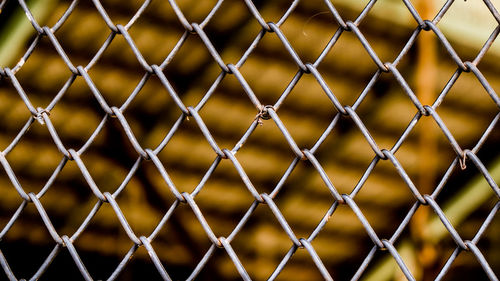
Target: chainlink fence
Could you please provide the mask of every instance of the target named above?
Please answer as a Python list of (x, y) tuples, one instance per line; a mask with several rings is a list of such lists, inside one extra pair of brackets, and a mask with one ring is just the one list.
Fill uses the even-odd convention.
[[(239, 280), (249, 280), (378, 279), (439, 280), (459, 277), (465, 264), (473, 264), (473, 276), (498, 281), (498, 228), (493, 226), (500, 204), (500, 192), (494, 159), (498, 154), (498, 127), (500, 99), (496, 91), (499, 61), (485, 62), (486, 75), (479, 64), (491, 53), (499, 30), (500, 16), (493, 0), (439, 1), (431, 12), (415, 7), (413, 1), (319, 1), (313, 4), (303, 1), (269, 3), (249, 0), (206, 2), (124, 3), (94, 0), (59, 3), (55, 1), (3, 1), (0, 6), (5, 11), (22, 10), (20, 21), (30, 22), (27, 46), (14, 44), (15, 52), (25, 52), (0, 68), (2, 92), (2, 127), (5, 131), (0, 159), (6, 177), (2, 182), (2, 220), (0, 236), (0, 263), (7, 280), (98, 280)], [(458, 51), (440, 23), (454, 7), (477, 1), (495, 26), (476, 51)], [(450, 218), (455, 196), (463, 194), (456, 210), (477, 211), (473, 230), (459, 230), (463, 219)], [(5, 42), (23, 41), (8, 23), (15, 13), (1, 13)], [(478, 190), (461, 188), (476, 175), (481, 177), (483, 200), (477, 201)], [(426, 58), (435, 63), (417, 74), (426, 77), (420, 85), (410, 73), (423, 66)], [(415, 181), (425, 173), (436, 174), (428, 188)], [(457, 87), (465, 89), (464, 102), (448, 98)], [(425, 36), (435, 43), (430, 50), (416, 45)], [(345, 57), (349, 58), (344, 75), (334, 64)], [(418, 92), (428, 83), (433, 84), (431, 99)], [(399, 7), (378, 18), (377, 6)], [(376, 187), (367, 183), (384, 167)], [(438, 163), (430, 170), (418, 170), (422, 163)], [(44, 13), (53, 23), (43, 26), (39, 15)], [(448, 62), (450, 72), (440, 70), (441, 59)], [(396, 99), (407, 106), (394, 113)], [(409, 143), (418, 147), (412, 155), (404, 146)], [(446, 77), (446, 83), (432, 82), (433, 76)], [(330, 139), (355, 134), (341, 143)], [(450, 110), (463, 119), (446, 119)], [(396, 273), (375, 273), (388, 266)], [(459, 83), (465, 75), (474, 86)], [(417, 244), (408, 255), (408, 240)], [(310, 40), (297, 44), (302, 33)], [(396, 21), (404, 21), (407, 29), (397, 27)], [(278, 56), (287, 70), (279, 71)], [(149, 28), (133, 33), (139, 24)], [(263, 84), (275, 94), (266, 96)], [(396, 98), (385, 98), (394, 88)], [(79, 274), (69, 278), (68, 268)], [(312, 13), (295, 17), (308, 8)], [(321, 30), (314, 31), (322, 17)], [(344, 45), (344, 39), (359, 47)], [(422, 229), (432, 225), (437, 232)], [(467, 135), (465, 142), (455, 137)], [(391, 124), (404, 125), (390, 130)], [(135, 77), (118, 71), (125, 69)], [(464, 35), (459, 42), (471, 40)], [(440, 239), (449, 239), (440, 247)], [(386, 119), (377, 119), (384, 112)]]

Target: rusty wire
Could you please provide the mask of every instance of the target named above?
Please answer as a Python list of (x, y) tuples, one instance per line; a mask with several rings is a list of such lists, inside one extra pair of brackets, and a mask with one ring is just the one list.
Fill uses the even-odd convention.
[[(142, 55), (128, 31), (152, 1), (145, 1), (126, 25), (116, 25), (98, 0), (92, 1), (109, 29), (108, 38), (86, 66), (74, 65), (54, 35), (75, 9), (78, 1), (74, 0), (54, 26), (40, 26), (34, 18), (24, 0), (18, 0), (37, 34), (19, 63), (11, 68), (0, 68), (0, 76), (13, 85), (31, 115), (16, 137), (0, 155), (0, 161), (15, 189), (23, 201), (0, 233), (1, 241), (29, 203), (35, 206), (54, 242), (53, 250), (30, 280), (38, 280), (60, 251), (68, 251), (85, 280), (94, 280), (73, 245), (104, 203), (111, 206), (131, 242), (130, 249), (108, 279), (115, 280), (126, 267), (129, 260), (140, 247), (145, 247), (163, 280), (171, 280), (168, 271), (163, 265), (151, 243), (181, 203), (190, 206), (212, 244), (186, 280), (194, 280), (219, 247), (225, 250), (243, 279), (250, 280), (250, 275), (231, 246), (231, 242), (250, 218), (258, 205), (265, 205), (270, 209), (289, 238), (290, 248), (268, 280), (274, 280), (299, 248), (306, 249), (325, 280), (334, 280), (311, 243), (322, 230), (339, 205), (346, 204), (355, 214), (373, 243), (373, 247), (355, 273), (352, 280), (360, 278), (378, 251), (388, 250), (408, 280), (415, 280), (394, 245), (420, 205), (429, 205), (438, 216), (456, 244), (456, 249), (442, 268), (436, 279), (441, 281), (460, 252), (470, 250), (491, 280), (498, 280), (497, 275), (476, 245), (500, 207), (498, 200), (472, 241), (462, 239), (435, 200), (456, 168), (465, 168), (466, 161), (475, 165), (484, 177), (499, 201), (500, 189), (476, 154), (499, 120), (499, 111), (474, 147), (461, 148), (436, 111), (462, 72), (472, 72), (499, 109), (500, 98), (477, 66), (499, 33), (500, 27), (496, 28), (473, 61), (463, 61), (448, 41), (437, 25), (454, 1), (447, 1), (433, 19), (423, 19), (409, 0), (402, 0), (413, 17), (415, 29), (393, 62), (383, 62), (358, 27), (377, 1), (370, 1), (354, 21), (344, 21), (332, 2), (325, 0), (326, 5), (336, 21), (336, 31), (317, 59), (312, 62), (304, 62), (289, 42), (280, 28), (298, 4), (298, 0), (292, 3), (277, 22), (267, 22), (250, 0), (244, 1), (249, 11), (262, 28), (241, 58), (233, 63), (227, 63), (220, 56), (204, 29), (224, 0), (219, 0), (201, 23), (190, 22), (174, 0), (168, 1), (185, 31), (170, 53), (160, 65), (150, 65)], [(414, 197), (414, 204), (391, 237), (379, 237), (355, 202), (356, 196), (379, 161), (389, 161), (395, 167)], [(444, 134), (457, 156), (431, 194), (421, 194), (397, 159), (397, 151), (422, 117), (434, 120)], [(285, 181), (300, 161), (309, 161), (320, 175), (335, 201), (308, 238), (297, 237), (278, 207), (273, 200), (280, 191)], [(340, 194), (314, 154), (328, 135), (334, 130), (341, 116), (351, 119), (368, 142), (375, 156), (361, 178), (350, 194)], [(392, 147), (387, 149), (378, 145), (356, 111), (383, 72), (392, 73), (415, 108), (414, 117)], [(159, 223), (149, 236), (136, 236), (116, 200), (143, 161), (152, 161), (176, 199)], [(219, 237), (211, 228), (197, 204), (196, 197), (221, 161), (229, 162), (234, 166), (254, 200), (233, 231), (226, 237)], [(303, 75), (313, 75), (337, 111), (330, 124), (313, 146), (309, 148), (299, 147), (279, 117), (279, 108)], [(236, 154), (260, 123), (271, 118), (282, 133), (295, 157), (270, 194), (259, 193), (253, 185), (239, 161)], [(455, 72), (432, 105), (422, 104), (398, 69), (398, 64), (414, 44), (420, 32), (433, 32), (457, 66)], [(255, 107), (257, 116), (233, 149), (220, 148), (199, 113), (216, 88), (227, 75), (234, 75)], [(317, 68), (342, 35), (349, 31), (355, 35), (378, 68), (353, 105), (341, 104)], [(192, 193), (179, 192), (157, 155), (163, 150), (180, 126), (188, 118), (194, 120), (213, 150), (214, 161)], [(110, 118), (117, 118), (137, 154), (137, 159), (123, 182), (113, 193), (100, 191), (81, 158)], [(123, 114), (150, 77), (156, 75), (182, 113), (160, 144), (154, 148), (142, 148)], [(239, 70), (264, 36), (277, 36), (297, 66), (296, 74), (277, 101), (271, 105), (262, 104)], [(40, 200), (69, 161), (75, 161), (97, 202), (75, 233), (65, 234), (56, 231)], [(6, 158), (35, 120), (45, 125), (61, 155), (61, 162), (39, 193), (26, 193)], [(163, 72), (189, 36), (199, 36), (220, 69), (220, 74), (198, 104), (185, 105)], [(77, 76), (82, 76), (103, 111), (101, 124), (81, 148), (69, 148), (61, 140), (51, 121), (50, 113), (62, 98)], [(108, 104), (88, 73), (117, 35), (123, 36), (144, 70), (143, 77), (126, 101), (120, 107)], [(42, 37), (47, 37), (72, 74), (63, 87), (45, 109), (32, 104), (15, 75), (38, 45)], [(8, 261), (0, 250), (0, 263), (9, 280), (19, 280), (10, 269)], [(499, 14), (490, 0), (483, 1), (499, 24)]]

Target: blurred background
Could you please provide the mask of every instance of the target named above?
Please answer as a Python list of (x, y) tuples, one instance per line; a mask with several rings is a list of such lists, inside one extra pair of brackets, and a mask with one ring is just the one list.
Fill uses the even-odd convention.
[[(380, 238), (390, 238), (416, 200), (390, 161), (380, 161), (354, 199)], [(335, 280), (350, 280), (374, 244), (350, 208), (341, 204), (312, 244)], [(472, 148), (500, 110), (472, 73), (462, 73), (437, 111), (462, 148)], [(417, 280), (433, 280), (457, 245), (429, 206), (421, 206), (395, 245)], [(464, 240), (471, 240), (498, 199), (474, 165), (469, 162), (466, 170), (456, 169), (436, 200)], [(395, 155), (423, 195), (432, 193), (456, 155), (449, 143), (431, 117), (423, 117)], [(308, 237), (335, 200), (310, 162), (300, 161), (274, 200), (298, 237)], [(266, 281), (292, 244), (267, 206), (259, 206), (231, 244), (252, 278)], [(188, 205), (179, 205), (152, 245), (173, 280), (185, 280), (212, 244)], [(315, 155), (340, 193), (351, 193), (375, 155), (357, 126), (349, 118), (342, 118)], [(381, 148), (392, 148), (417, 111), (392, 74), (384, 73), (356, 111)], [(312, 75), (303, 75), (277, 112), (300, 148), (311, 148), (338, 112)], [(216, 236), (228, 236), (254, 200), (229, 160), (223, 160), (195, 199)], [(116, 200), (137, 236), (150, 234), (175, 200), (153, 163), (145, 160)], [(353, 33), (345, 31), (317, 69), (343, 105), (352, 105), (378, 68)], [(264, 120), (236, 155), (258, 192), (271, 192), (295, 157), (273, 120)], [(457, 67), (433, 32), (423, 32), (397, 67), (423, 104), (433, 104)], [(95, 281), (108, 278), (132, 245), (110, 205), (105, 203), (74, 245)], [(232, 148), (259, 114), (234, 76), (228, 74), (199, 113), (221, 148)], [(17, 277), (30, 279), (56, 245), (33, 204), (28, 204), (19, 218), (0, 240), (0, 249)], [(185, 121), (158, 156), (180, 192), (192, 192), (217, 156), (193, 121)], [(267, 34), (240, 70), (263, 105), (275, 104), (299, 68), (275, 34)], [(117, 119), (110, 119), (81, 158), (101, 190), (113, 192), (119, 187), (138, 157)], [(156, 76), (151, 77), (124, 113), (142, 148), (156, 148), (182, 113)], [(41, 200), (59, 235), (74, 233), (97, 202), (76, 164), (70, 160)], [(40, 192), (63, 158), (45, 126), (36, 121), (6, 157), (26, 192)], [(186, 105), (197, 105), (221, 72), (198, 35), (190, 35), (163, 72)], [(78, 76), (49, 115), (65, 147), (78, 149), (88, 140), (105, 115), (83, 78)], [(145, 73), (123, 36), (117, 36), (88, 73), (110, 106), (119, 106), (125, 102)], [(482, 1), (456, 1), (437, 24), (464, 62), (473, 60), (498, 24)], [(301, 1), (280, 28), (305, 63), (315, 61), (339, 26), (323, 0)], [(401, 0), (379, 0), (359, 27), (383, 62), (394, 60), (418, 25)], [(15, 75), (35, 107), (47, 107), (72, 74), (47, 37), (43, 38)], [(243, 1), (225, 1), (204, 30), (225, 62), (235, 64), (262, 29)], [(160, 64), (169, 54), (185, 31), (167, 1), (153, 1), (128, 32), (149, 64)], [(75, 66), (87, 65), (111, 32), (91, 1), (81, 1), (55, 35)], [(0, 66), (14, 68), (37, 34), (17, 2), (7, 1), (0, 14)], [(32, 116), (8, 78), (0, 79), (0, 147), (4, 151)], [(278, 276), (278, 280), (318, 280), (323, 279), (307, 252), (301, 248)], [(240, 280), (238, 272), (224, 250), (219, 248), (196, 280)], [(117, 280), (161, 280), (143, 246), (135, 254)], [(26, 3), (41, 26), (53, 26), (72, 2), (60, 0), (31, 0)], [(405, 277), (387, 252), (379, 252), (364, 274), (362, 280), (399, 280)], [(23, 202), (2, 168), (0, 174), (0, 231)], [(500, 273), (500, 222), (497, 216), (477, 245), (495, 272)], [(483, 280), (488, 279), (472, 253), (462, 252), (444, 280)], [(477, 154), (496, 181), (500, 181), (500, 132), (497, 125)], [(81, 280), (81, 276), (67, 250), (61, 251), (40, 280)], [(496, 40), (478, 66), (495, 90), (500, 90), (500, 41)], [(138, 1), (102, 0), (102, 4), (115, 24), (126, 24), (142, 4)], [(178, 4), (189, 22), (202, 22), (217, 1), (178, 0)], [(253, 1), (266, 21), (277, 22), (292, 2), (284, 0)], [(344, 20), (355, 20), (368, 1), (331, 0)], [(446, 1), (412, 1), (423, 19), (432, 19)], [(0, 270), (0, 280), (7, 280), (4, 272)], [(498, 9), (500, 1), (492, 1)]]

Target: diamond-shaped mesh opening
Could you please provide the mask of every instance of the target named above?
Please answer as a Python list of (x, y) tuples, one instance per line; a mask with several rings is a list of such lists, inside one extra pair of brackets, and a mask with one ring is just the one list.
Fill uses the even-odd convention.
[[(19, 183), (25, 191), (27, 193), (32, 192), (36, 193), (40, 192), (55, 170), (62, 160), (62, 156), (59, 152), (54, 144), (50, 142), (50, 136), (44, 135), (48, 142), (41, 145), (37, 145), (37, 149), (33, 149), (37, 143), (33, 138), (33, 134), (29, 132), (25, 139), (21, 140), (10, 152), (6, 157), (11, 170), (16, 174)], [(3, 167), (1, 174), (3, 178), (8, 179), (7, 174), (8, 168)], [(27, 154), (27, 153), (32, 155), (31, 159), (21, 156)], [(39, 138), (41, 135), (35, 135), (35, 138)], [(9, 186), (14, 187), (10, 182)]]
[[(247, 12), (247, 8), (243, 2), (219, 2), (215, 7), (215, 2), (210, 7), (206, 6), (207, 10), (207, 16), (198, 22), (202, 24), (206, 23), (203, 30), (212, 44), (219, 54), (222, 60), (227, 64), (236, 64), (255, 38), (261, 28), (258, 24), (251, 24), (254, 20), (251, 15)], [(212, 7), (217, 8), (216, 12), (212, 14), (208, 18), (208, 12)], [(252, 36), (243, 36), (243, 34), (252, 34)]]
[(249, 128), (251, 123), (255, 120), (259, 111), (252, 102), (248, 95), (236, 77), (231, 75), (224, 78), (214, 93), (210, 97), (199, 112), (209, 130), (220, 147), (228, 148), (233, 148), (239, 140)]
[[(393, 221), (401, 223), (412, 206), (416, 198), (406, 183), (397, 172), (396, 168), (388, 161), (384, 161), (378, 163), (364, 184), (360, 191), (356, 195), (355, 199), (361, 211), (366, 214), (367, 218), (375, 232), (381, 237), (390, 237), (396, 230), (399, 224), (389, 224), (385, 221), (376, 216), (388, 217), (388, 221)], [(389, 205), (389, 202), (397, 202), (397, 204), (393, 203), (384, 210), (376, 214), (372, 214), (371, 209), (376, 208), (377, 205)], [(392, 195), (382, 196), (380, 194), (386, 194), (390, 190)], [(370, 215), (376, 217), (370, 220)], [(417, 192), (420, 186), (416, 185)], [(397, 153), (394, 157), (400, 157)]]
[[(15, 2), (10, 2), (4, 1), (2, 8), (2, 14), (8, 14), (8, 17), (2, 16), (0, 20), (2, 28), (0, 48), (2, 52), (0, 59), (4, 67), (11, 67), (19, 61), (20, 57), (24, 55), (28, 48), (26, 41), (28, 40), (32, 42), (37, 33), (30, 23), (30, 21), (26, 16), (20, 4)], [(52, 22), (47, 18), (51, 15), (51, 10), (56, 8), (54, 1), (45, 2), (45, 5), (38, 3), (27, 3), (27, 7), (30, 8), (31, 13), (39, 24), (42, 25)], [(62, 13), (60, 11), (52, 14), (55, 16), (61, 17)]]
[[(364, 17), (359, 25), (359, 29), (381, 61), (394, 61), (405, 45), (412, 33), (412, 29), (417, 25), (403, 1), (398, 1), (386, 0), (384, 1), (378, 1), (374, 4), (365, 18)], [(397, 17), (391, 17), (390, 14), (397, 14)], [(387, 32), (390, 28), (391, 32)]]
[[(234, 249), (239, 255), (242, 262), (249, 271), (253, 268), (257, 268), (262, 263), (266, 264), (261, 272), (252, 274), (254, 279), (267, 279), (293, 244), (289, 237), (283, 229), (271, 210), (266, 206), (258, 206), (253, 214), (243, 227), (240, 234), (237, 235), (232, 243)], [(275, 199), (276, 204), (280, 207), (281, 199)], [(265, 245), (264, 247), (255, 247), (256, 244)], [(271, 239), (268, 237), (274, 237)]]
[(285, 139), (275, 124), (271, 123), (273, 120), (266, 120), (262, 126), (257, 127), (255, 133), (251, 135), (246, 145), (235, 155), (251, 180), (259, 193), (271, 193), (278, 183), (283, 178), (280, 176), (286, 172), (295, 157), (294, 153), (290, 149)]
[(164, 148), (158, 155), (163, 165), (180, 192), (192, 192), (204, 177), (207, 173), (214, 162), (216, 155), (214, 151), (204, 137), (195, 123), (190, 117), (189, 121), (185, 120)]
[[(318, 236), (312, 243), (319, 255), (324, 258), (325, 264), (330, 271), (333, 278), (342, 278), (341, 276), (348, 276), (352, 277), (363, 261), (366, 255), (373, 247), (373, 243), (370, 239), (362, 224), (351, 209), (347, 206), (338, 206), (328, 222)], [(368, 214), (372, 213), (373, 208), (368, 208)], [(372, 221), (375, 217), (369, 217)], [(340, 239), (344, 243), (338, 243)]]
[[(343, 32), (337, 40), (330, 51), (326, 55), (323, 60), (318, 66), (318, 70), (322, 75), (325, 81), (341, 104), (352, 106), (356, 100), (363, 91), (372, 77), (376, 70), (376, 66), (355, 35), (351, 33)], [(379, 87), (376, 87), (372, 90), (377, 91)], [(356, 68), (351, 66), (356, 64)], [(357, 77), (353, 80), (351, 77)]]
[[(206, 216), (207, 221), (213, 230), (217, 235), (226, 237), (230, 234), (243, 217), (252, 204), (254, 200), (244, 184), (237, 179), (223, 179), (215, 180), (209, 180), (206, 185), (196, 198), (200, 208)], [(217, 205), (213, 205), (212, 202), (219, 202)], [(217, 178), (217, 174), (213, 176)], [(225, 202), (231, 202), (228, 204)]]
[[(258, 35), (262, 28), (252, 15), (248, 11), (248, 9), (244, 2), (232, 1), (223, 1), (214, 16), (207, 25), (207, 29), (212, 35), (212, 42), (217, 46), (223, 47), (220, 54), (223, 59), (226, 63), (231, 63), (235, 64), (243, 55)], [(261, 3), (254, 3), (258, 7), (262, 6)]]
[[(79, 3), (77, 7), (64, 22), (60, 27), (55, 34), (59, 42), (66, 53), (75, 65), (87, 65), (105, 42), (109, 35), (109, 30), (98, 12), (93, 5), (87, 5), (84, 3)], [(55, 25), (66, 11), (71, 3), (68, 0), (65, 5), (57, 6), (57, 12), (51, 15), (49, 19), (50, 26)]]
[[(334, 146), (342, 146), (342, 149), (334, 152), (331, 157), (334, 157), (346, 163), (345, 165), (354, 165), (358, 170), (366, 169), (373, 159), (374, 159), (375, 153), (359, 127), (350, 118), (342, 116), (334, 130), (335, 133), (332, 140)], [(380, 149), (389, 147), (388, 144), (381, 143), (377, 143)], [(327, 146), (325, 145), (322, 149), (326, 150)]]
[[(420, 251), (420, 255), (422, 255), (422, 268), (427, 270), (426, 274), (435, 279), (454, 251), (457, 247), (456, 243), (450, 235), (446, 227), (442, 223), (436, 214), (431, 209), (427, 215), (428, 222), (432, 222), (434, 223), (429, 223), (430, 227), (424, 228), (424, 236), (433, 231), (433, 238), (424, 240), (427, 243), (422, 243), (423, 245)], [(471, 253), (459, 253), (458, 259), (464, 254), (467, 255)], [(458, 227), (457, 223), (453, 223), (453, 227)], [(459, 262), (458, 260), (454, 260), (453, 265), (457, 262)], [(462, 236), (464, 240), (467, 238)]]
[[(142, 67), (124, 38), (121, 36), (115, 38), (104, 52), (97, 63), (87, 72), (93, 83), (109, 106), (119, 106), (124, 103), (134, 90), (141, 80), (144, 74)], [(109, 71), (109, 69), (120, 64), (120, 72)], [(116, 77), (121, 77), (125, 78), (124, 83), (117, 83)], [(92, 95), (92, 91), (87, 93)]]
[[(335, 200), (329, 187), (324, 183), (319, 174), (311, 165), (304, 165), (300, 162), (299, 165), (292, 173), (285, 183), (279, 194), (279, 199), (277, 203), (281, 211), (286, 218), (288, 223), (297, 237), (307, 238), (314, 232)], [(335, 178), (332, 183), (335, 189), (338, 189)], [(307, 197), (302, 196), (307, 193)]]
[(320, 54), (327, 44), (330, 38), (332, 37), (336, 30), (329, 26), (334, 20), (333, 16), (328, 12), (324, 10), (325, 7), (323, 1), (308, 1), (308, 3), (300, 2), (290, 16), (280, 28), (283, 33), (286, 37), (297, 53), (302, 54), (302, 58), (304, 62), (313, 62)]
[[(168, 4), (159, 2), (157, 3), (152, 2), (151, 5), (148, 5), (141, 15), (128, 30), (131, 37), (134, 41), (138, 49), (147, 61), (151, 64), (156, 64), (160, 65), (178, 43), (185, 30), (177, 20), (174, 12)], [(159, 22), (170, 27), (167, 31), (156, 24)]]
[[(48, 38), (45, 37), (39, 40), (38, 46), (16, 74), (16, 78), (22, 86), (22, 88), (35, 108), (39, 106), (46, 107), (56, 96), (70, 78), (71, 73), (67, 65), (54, 48)], [(43, 75), (33, 75), (40, 71)], [(5, 81), (7, 83), (13, 83), (10, 79)]]
[(356, 110), (357, 114), (380, 148), (384, 148), (389, 149), (396, 143), (417, 113), (418, 109), (409, 96), (402, 88), (391, 74), (384, 74), (375, 82), (374, 87)]
[[(108, 123), (94, 141), (80, 157), (83, 164), (97, 186), (103, 192), (105, 191), (114, 192), (122, 183), (137, 159), (138, 155), (124, 134), (122, 135), (114, 135), (119, 133), (115, 130), (121, 125), (117, 124), (112, 125)], [(107, 145), (109, 139), (113, 139), (120, 140), (121, 145), (112, 149)], [(79, 167), (74, 170), (83, 175)], [(90, 186), (85, 181), (85, 186)]]
[[(165, 261), (168, 272), (168, 265), (175, 266), (185, 266), (190, 268), (189, 273), (191, 273), (210, 247), (211, 243), (206, 233), (190, 207), (186, 205), (179, 205), (168, 219), (159, 232), (157, 238), (152, 242), (152, 246), (156, 249), (160, 259)], [(179, 255), (179, 259), (177, 259), (176, 255)], [(163, 251), (160, 249), (166, 249)]]
[(478, 266), (470, 266), (473, 264), (477, 264), (477, 261), (475, 257), (472, 253), (465, 252), (458, 256), (455, 262), (450, 269), (451, 272), (442, 280), (453, 280), (453, 278), (460, 278), (461, 275), (470, 273), (475, 274), (476, 278), (481, 279), (488, 280), (488, 276), (485, 273), (483, 269)]
[[(297, 70), (296, 66), (291, 59), (279, 55), (273, 56), (265, 61), (262, 60), (260, 48), (265, 48), (265, 40), (275, 40), (278, 45), (279, 40), (270, 36), (266, 36), (253, 53), (249, 57), (245, 64), (241, 67), (240, 71), (257, 97), (263, 105), (274, 105), (295, 75)], [(270, 54), (267, 49), (265, 53)]]
[[(408, 135), (406, 140), (400, 147), (395, 155), (402, 166), (421, 194), (432, 194), (448, 170), (451, 164), (457, 156), (446, 137), (442, 132), (432, 117), (422, 117), (413, 129)], [(446, 192), (456, 190), (456, 188), (444, 188), (442, 192)], [(429, 155), (439, 155), (439, 160), (430, 157)], [(460, 174), (456, 173), (457, 178)]]
[[(2, 239), (2, 253), (7, 259), (14, 274), (20, 278), (30, 278), (42, 264), (53, 248), (55, 244), (47, 230), (34, 206), (27, 206), (17, 220)], [(17, 254), (20, 252), (24, 252), (31, 251), (29, 257), (24, 257)], [(38, 245), (30, 250), (25, 246), (33, 243)], [(23, 264), (22, 260), (29, 259), (29, 264)], [(26, 225), (29, 225), (29, 231), (26, 231)], [(57, 199), (52, 196), (52, 200)]]
[[(474, 114), (479, 117), (485, 116), (494, 116), (494, 114), (498, 112), (498, 109), (491, 98), (476, 77), (471, 73), (463, 73), (452, 88), (443, 103), (443, 108), (453, 108), (461, 106), (468, 107), (470, 112), (464, 112), (463, 115)], [(470, 93), (474, 93), (474, 100), (472, 99)], [(479, 100), (482, 102), (474, 102)]]
[[(281, 108), (280, 112), (286, 112), (289, 116), (293, 112), (300, 112), (300, 120), (304, 120), (301, 126), (293, 122), (289, 124), (290, 130), (293, 131), (295, 127), (306, 129), (306, 127), (312, 127), (310, 132), (311, 134), (307, 139), (314, 142), (319, 135), (329, 124), (334, 115), (337, 113), (333, 103), (325, 93), (315, 78), (311, 75), (304, 75), (297, 83), (285, 100)], [(330, 71), (326, 71), (322, 73), (329, 86), (332, 85), (329, 77)], [(335, 95), (338, 94), (335, 87), (332, 90)]]
[(169, 198), (164, 194), (159, 194), (158, 189), (163, 188), (168, 189), (162, 182), (146, 182), (138, 180), (145, 177), (142, 167), (140, 167), (133, 178), (116, 199), (128, 223), (137, 236), (145, 235), (146, 236), (150, 234), (159, 223), (164, 213), (166, 213), (173, 200)]
[[(438, 25), (450, 42), (453, 42), (453, 46), (457, 48), (457, 52), (461, 55), (463, 59), (472, 60), (474, 53), (465, 55), (471, 49), (478, 52), (496, 27), (497, 27), (498, 23), (484, 2), (472, 3), (468, 3), (460, 1), (450, 6), (450, 8), (440, 21)], [(463, 32), (457, 33), (452, 26), (459, 24)], [(467, 40), (460, 40), (463, 36), (467, 36)], [(480, 22), (477, 18), (481, 18)]]

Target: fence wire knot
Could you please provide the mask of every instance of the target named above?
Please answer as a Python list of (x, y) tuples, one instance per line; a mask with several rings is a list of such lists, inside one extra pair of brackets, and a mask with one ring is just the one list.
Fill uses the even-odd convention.
[(274, 107), (271, 105), (267, 105), (263, 107), (262, 108), (258, 114), (256, 115), (255, 120), (257, 120), (257, 121), (259, 125), (263, 125), (263, 121), (261, 120), (268, 120), (272, 118), (269, 114), (268, 111), (270, 109), (274, 110)]

